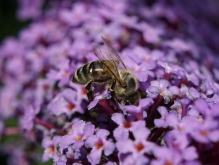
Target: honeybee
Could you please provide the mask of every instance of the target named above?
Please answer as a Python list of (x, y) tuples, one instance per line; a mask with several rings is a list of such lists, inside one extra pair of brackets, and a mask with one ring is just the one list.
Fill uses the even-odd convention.
[(105, 46), (97, 44), (93, 45), (93, 50), (95, 54), (99, 60), (88, 63), (84, 65), (77, 69), (72, 78), (72, 81), (75, 83), (85, 85), (85, 87), (89, 101), (93, 101), (93, 97), (92, 84), (95, 83), (105, 83), (107, 88), (110, 90), (111, 95), (115, 100), (120, 102), (123, 105), (137, 105), (141, 97), (138, 90), (139, 84), (137, 80), (130, 70), (128, 70), (126, 66), (116, 51), (111, 45), (108, 40), (101, 36), (103, 42)]

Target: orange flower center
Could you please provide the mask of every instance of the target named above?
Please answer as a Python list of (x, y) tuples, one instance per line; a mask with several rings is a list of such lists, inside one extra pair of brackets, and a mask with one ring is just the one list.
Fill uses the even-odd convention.
[(165, 165), (172, 165), (172, 162), (171, 161), (167, 161), (166, 160)]
[(76, 136), (76, 140), (79, 141), (82, 139), (82, 136)]
[(178, 109), (175, 111), (179, 114), (181, 114), (182, 110), (183, 109)]
[(130, 128), (131, 127), (131, 123), (126, 121), (124, 124), (125, 129), (126, 128)]
[(161, 93), (162, 96), (165, 96), (166, 94), (165, 90), (164, 92), (163, 90)]
[(75, 106), (76, 105), (72, 103), (68, 103), (67, 107), (70, 112)]
[(146, 62), (149, 62), (150, 60), (149, 56), (148, 58), (147, 56), (145, 59)]
[(202, 130), (200, 131), (201, 135), (206, 136), (208, 135), (207, 131)]
[(55, 148), (53, 147), (55, 146), (51, 146), (49, 149), (49, 152), (54, 153)]
[(183, 127), (181, 126), (179, 126), (178, 129), (181, 133), (183, 131)]
[(103, 144), (100, 140), (96, 145), (96, 148), (99, 149), (103, 146)]
[(143, 144), (139, 143), (141, 144), (137, 144), (135, 147), (138, 152), (139, 152), (144, 148)]
[(63, 77), (66, 77), (68, 75), (67, 71), (65, 71), (62, 73)]
[(63, 56), (67, 56), (68, 53), (67, 50), (63, 50), (62, 53)]

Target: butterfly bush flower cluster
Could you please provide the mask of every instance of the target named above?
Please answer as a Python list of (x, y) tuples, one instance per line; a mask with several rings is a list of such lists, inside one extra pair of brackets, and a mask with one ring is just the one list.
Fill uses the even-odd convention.
[[(1, 142), (0, 152), (8, 155), (10, 164), (28, 164), (41, 160), (45, 162), (51, 160), (57, 165), (94, 165), (98, 164), (115, 165), (186, 165), (219, 164), (219, 43), (218, 4), (208, 0), (198, 1), (152, 0), (136, 1), (132, 0), (110, 1), (95, 0), (91, 1), (68, 1), (18, 0), (19, 8), (16, 14), (20, 20), (31, 20), (30, 24), (19, 32), (18, 37), (8, 37), (0, 45), (0, 135)], [(94, 85), (92, 88), (94, 92), (94, 101), (88, 102), (86, 91), (82, 85), (74, 84), (71, 80), (73, 74), (81, 66), (92, 61), (98, 60), (92, 50), (92, 43), (101, 43), (101, 36), (109, 40), (118, 52), (127, 67), (139, 81), (139, 91), (142, 95), (138, 106), (130, 105), (122, 105), (114, 100), (104, 85)], [(12, 141), (2, 140), (15, 135), (19, 135), (18, 139)], [(15, 120), (17, 124), (12, 126), (8, 124), (10, 120)], [(36, 156), (40, 152), (39, 145), (43, 148), (43, 154)]]

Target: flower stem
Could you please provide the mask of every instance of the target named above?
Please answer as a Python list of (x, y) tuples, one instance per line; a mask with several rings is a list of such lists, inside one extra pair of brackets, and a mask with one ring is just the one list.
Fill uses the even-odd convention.
[(35, 123), (43, 126), (47, 128), (48, 129), (56, 129), (60, 135), (63, 135), (61, 136), (68, 134), (66, 132), (58, 128), (53, 125), (42, 120), (37, 117), (35, 117), (34, 121)]
[(154, 116), (156, 112), (158, 107), (161, 103), (163, 101), (163, 97), (159, 95), (156, 102), (155, 101), (153, 106), (152, 106), (150, 111), (146, 120), (146, 123), (147, 127), (152, 124), (152, 122), (154, 118)]

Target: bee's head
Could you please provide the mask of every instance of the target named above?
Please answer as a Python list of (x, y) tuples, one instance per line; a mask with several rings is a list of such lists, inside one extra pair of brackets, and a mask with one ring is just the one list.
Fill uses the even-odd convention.
[(139, 91), (137, 91), (128, 96), (123, 100), (121, 102), (122, 105), (136, 105), (136, 107), (139, 103), (140, 98), (141, 100), (141, 96)]

